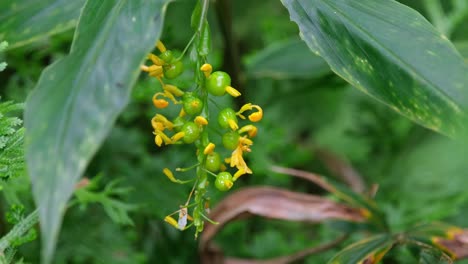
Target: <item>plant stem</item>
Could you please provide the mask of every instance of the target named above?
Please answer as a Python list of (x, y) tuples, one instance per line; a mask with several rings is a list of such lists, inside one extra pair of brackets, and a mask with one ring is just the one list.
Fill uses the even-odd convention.
[[(224, 49), (224, 56), (223, 67), (230, 75), (234, 86), (243, 94), (243, 87), (242, 83), (240, 79), (240, 71), (241, 73), (239, 50), (233, 35), (232, 24), (232, 9), (231, 5), (228, 0), (218, 0), (216, 3), (216, 13), (223, 37), (225, 46)], [(244, 104), (246, 102), (240, 102), (240, 104)]]

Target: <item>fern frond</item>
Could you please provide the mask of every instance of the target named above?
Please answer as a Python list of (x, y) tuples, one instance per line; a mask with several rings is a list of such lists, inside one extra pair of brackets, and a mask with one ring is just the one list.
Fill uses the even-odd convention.
[(0, 179), (6, 180), (12, 178), (14, 178), (23, 174), (25, 169), (23, 144), (24, 140), (24, 128), (20, 127), (22, 124), (22, 120), (16, 117), (10, 117), (6, 114), (10, 112), (23, 109), (23, 104), (16, 104), (10, 101), (0, 103)]

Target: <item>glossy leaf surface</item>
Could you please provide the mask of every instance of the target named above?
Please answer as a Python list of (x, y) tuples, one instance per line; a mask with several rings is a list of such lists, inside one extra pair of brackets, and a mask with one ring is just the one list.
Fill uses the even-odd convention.
[(25, 121), (27, 146), (26, 155), (29, 174), (31, 179), (34, 198), (39, 209), (43, 246), (43, 258), (45, 263), (50, 263), (67, 202), (90, 160), (113, 125), (117, 117), (128, 102), (130, 90), (139, 75), (139, 67), (148, 53), (152, 50), (161, 31), (165, 0), (158, 0), (149, 2), (141, 0), (105, 0), (101, 1), (88, 1), (85, 6), (76, 31), (70, 54), (44, 70), (36, 87), (26, 102)]
[(289, 11), (292, 20), (298, 24), (303, 39), (311, 50), (325, 59), (334, 72), (357, 88), (389, 106), (396, 111), (429, 128), (451, 136), (465, 134), (467, 130), (468, 86), (468, 68), (463, 59), (446, 37), (437, 32), (433, 26), (418, 13), (410, 8), (392, 0), (369, 0), (359, 1), (337, 0), (281, 0)]
[(69, 29), (75, 27), (82, 8), (86, 1), (84, 0), (44, 0), (40, 1), (28, 0), (17, 0), (13, 1), (0, 1), (0, 40), (7, 40), (10, 44), (9, 48), (13, 48), (24, 45), (47, 36), (59, 33)]

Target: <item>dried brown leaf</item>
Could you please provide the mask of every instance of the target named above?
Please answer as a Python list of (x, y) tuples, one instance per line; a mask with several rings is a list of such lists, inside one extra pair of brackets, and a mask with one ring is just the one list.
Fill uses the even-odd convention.
[(461, 230), (456, 232), (450, 237), (446, 238), (437, 237), (433, 238), (433, 243), (445, 251), (446, 251), (455, 259), (463, 259), (468, 258), (468, 230), (463, 230), (459, 229)]
[(257, 215), (272, 219), (278, 219), (313, 223), (317, 223), (332, 219), (359, 222), (366, 220), (361, 209), (352, 207), (335, 202), (323, 197), (314, 195), (293, 192), (273, 187), (252, 187), (240, 190), (228, 196), (215, 207), (209, 217), (220, 224), (217, 225), (207, 224), (200, 240), (200, 247), (202, 250), (207, 247), (208, 243), (223, 226), (229, 222), (237, 219), (253, 215)]
[(358, 193), (364, 193), (366, 189), (365, 184), (361, 175), (352, 167), (350, 163), (336, 154), (327, 150), (323, 149), (317, 149), (316, 152), (318, 157), (326, 166), (332, 173), (339, 177), (354, 191)]

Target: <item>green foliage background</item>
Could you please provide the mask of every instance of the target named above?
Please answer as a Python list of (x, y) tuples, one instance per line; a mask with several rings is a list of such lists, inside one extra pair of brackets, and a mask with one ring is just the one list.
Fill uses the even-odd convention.
[[(270, 171), (269, 166), (274, 164), (306, 170), (334, 176), (317, 157), (315, 150), (322, 148), (330, 150), (352, 163), (368, 184), (376, 183), (380, 186), (376, 199), (387, 214), (392, 230), (401, 231), (417, 223), (440, 220), (466, 227), (468, 216), (468, 178), (467, 147), (415, 124), (360, 92), (332, 73), (326, 64), (311, 53), (304, 54), (305, 45), (299, 42), (297, 25), (289, 20), (289, 14), (280, 1), (239, 1), (231, 1), (233, 17), (232, 26), (241, 60), (241, 87), (249, 100), (263, 106), (266, 115), (259, 127), (259, 134), (249, 158), (255, 175), (243, 178), (234, 188), (256, 185), (274, 185), (298, 191), (321, 193), (316, 187)], [(182, 167), (193, 157), (192, 149), (177, 147), (158, 149), (154, 144), (149, 121), (154, 113), (151, 98), (158, 83), (141, 75), (131, 94), (131, 100), (85, 173), (85, 177), (94, 178), (100, 174), (95, 190), (103, 190), (105, 185), (118, 180), (118, 186), (132, 189), (111, 194), (114, 199), (122, 203), (111, 209), (102, 202), (73, 206), (67, 211), (58, 243), (55, 263), (194, 263), (198, 261), (197, 244), (191, 232), (178, 232), (161, 220), (183, 201), (190, 189), (170, 183), (161, 173), (163, 167)], [(336, 223), (317, 226), (255, 219), (230, 224), (216, 239), (228, 255), (255, 258), (268, 258), (290, 253), (331, 239), (341, 230), (349, 228)], [(43, 68), (68, 53), (73, 35), (72, 29), (63, 33), (42, 39), (29, 45), (8, 50), (0, 59), (8, 63), (6, 70), (0, 73), (0, 94), (3, 100), (23, 102), (37, 81)], [(162, 40), (171, 48), (182, 50), (193, 33), (190, 27), (190, 14), (196, 1), (183, 0), (172, 3), (167, 11)], [(34, 210), (28, 179), (24, 175), (6, 182), (0, 182), (3, 194), (0, 209), (3, 216), (12, 204), (25, 204), (27, 213)], [(209, 59), (216, 69), (233, 70), (234, 64), (224, 58), (223, 50), (231, 47), (223, 42), (220, 22), (213, 7), (208, 17), (212, 27), (213, 51)], [(463, 56), (468, 60), (467, 17), (453, 27), (450, 36)], [(24, 258), (25, 263), (37, 263), (40, 258), (39, 242), (35, 242), (20, 246), (18, 255)], [(419, 263), (409, 249), (401, 248), (388, 256), (388, 263)], [(416, 9), (445, 30), (450, 22), (437, 20), (428, 13), (422, 1), (402, 1)], [(320, 255), (308, 257), (303, 263), (325, 263), (338, 249)], [(0, 231), (3, 235), (12, 227), (1, 217)], [(112, 216), (116, 208), (126, 208), (123, 213)], [(213, 192), (214, 204), (223, 196)], [(181, 83), (190, 81), (191, 75), (187, 73)], [(21, 116), (17, 110), (12, 116)], [(452, 10), (448, 4), (443, 9)], [(128, 212), (130, 220), (125, 221)]]

